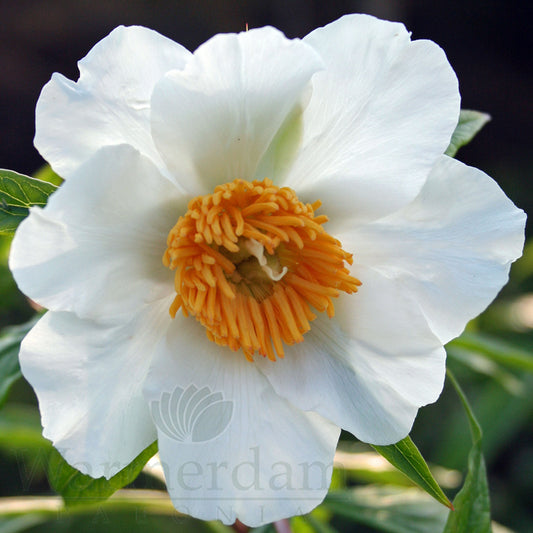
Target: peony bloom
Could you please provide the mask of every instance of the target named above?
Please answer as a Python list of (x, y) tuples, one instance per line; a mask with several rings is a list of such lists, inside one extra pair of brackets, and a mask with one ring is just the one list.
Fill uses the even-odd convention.
[(35, 207), (16, 231), (9, 263), (21, 290), (49, 310), (24, 340), (20, 354), (21, 368), (38, 395), (44, 432), (71, 465), (95, 477), (114, 475), (157, 438), (170, 495), (177, 509), (201, 518), (256, 525), (312, 510), (327, 494), (333, 456), (341, 427), (367, 443), (390, 444), (408, 435), (419, 407), (436, 400), (444, 384), (445, 345), (489, 304), (506, 281), (510, 265), (521, 253), (525, 217), (486, 174), (443, 155), (458, 120), (460, 101), (456, 77), (442, 50), (431, 41), (412, 41), (404, 26), (362, 15), (347, 16), (298, 40), (290, 40), (271, 27), (213, 37), (193, 53), (145, 27), (116, 28), (79, 63), (80, 77), (76, 83), (55, 74), (43, 90), (36, 108), (36, 147), (66, 181), (43, 209)]

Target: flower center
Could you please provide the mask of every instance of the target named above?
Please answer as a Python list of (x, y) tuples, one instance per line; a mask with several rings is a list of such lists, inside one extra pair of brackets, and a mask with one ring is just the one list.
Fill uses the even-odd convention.
[(311, 308), (334, 317), (333, 299), (343, 292), (354, 293), (362, 282), (351, 276), (345, 262), (352, 264), (352, 255), (343, 250), (339, 241), (326, 233), (322, 226), (329, 219), (324, 215), (314, 216), (321, 203), (303, 204), (292, 189), (275, 187), (270, 180), (248, 182), (238, 179), (230, 183), (217, 186), (212, 194), (197, 197), (190, 201), (185, 215), (181, 217), (169, 233), (163, 263), (175, 272), (175, 287), (177, 294), (170, 308), (172, 318), (180, 308), (185, 316), (192, 315), (206, 328), (208, 339), (235, 350), (242, 348), (247, 359), (253, 362), (253, 354), (257, 352), (273, 360), (284, 355), (283, 343), (290, 345), (302, 341), (304, 333), (310, 330), (310, 322), (316, 318)]

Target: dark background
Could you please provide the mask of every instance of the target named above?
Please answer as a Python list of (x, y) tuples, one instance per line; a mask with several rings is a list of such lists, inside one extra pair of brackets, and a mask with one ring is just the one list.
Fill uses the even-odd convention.
[(493, 119), (472, 145), (462, 150), (459, 158), (490, 173), (517, 204), (532, 213), (533, 196), (529, 186), (533, 159), (531, 136), (533, 116), (533, 74), (531, 21), (533, 17), (533, 3), (528, 1), (482, 0), (477, 1), (339, 0), (328, 2), (316, 0), (211, 0), (202, 1), (134, 0), (123, 1), (89, 0), (75, 1), (0, 0), (0, 132), (0, 167), (31, 173), (43, 163), (32, 144), (34, 132), (34, 108), (41, 88), (55, 70), (72, 79), (78, 79), (76, 61), (84, 56), (94, 44), (118, 25), (142, 24), (156, 30), (192, 50), (215, 33), (242, 31), (247, 21), (251, 28), (268, 24), (278, 27), (290, 37), (302, 37), (312, 30), (350, 12), (366, 12), (386, 19), (402, 21), (413, 34), (413, 38), (430, 38), (444, 48), (459, 78), (464, 107), (482, 110), (491, 114)]

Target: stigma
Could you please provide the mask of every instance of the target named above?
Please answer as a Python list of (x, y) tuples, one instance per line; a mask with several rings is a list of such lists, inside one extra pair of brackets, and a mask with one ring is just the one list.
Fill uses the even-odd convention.
[(357, 292), (361, 282), (351, 275), (347, 265), (353, 264), (353, 256), (342, 249), (341, 243), (325, 231), (323, 224), (329, 219), (324, 215), (314, 215), (321, 203), (303, 204), (292, 189), (276, 187), (269, 179), (250, 182), (239, 179), (217, 186), (212, 194), (196, 197), (189, 202), (187, 211), (169, 232), (163, 264), (175, 271), (175, 297), (169, 311), (173, 318), (180, 309), (185, 316), (192, 316), (203, 325), (210, 340), (235, 351), (241, 349), (248, 360), (253, 362), (255, 353), (274, 361), (285, 356), (285, 347), (301, 342), (316, 316), (315, 312), (325, 312), (331, 318), (335, 314), (333, 300), (343, 292), (350, 294)]

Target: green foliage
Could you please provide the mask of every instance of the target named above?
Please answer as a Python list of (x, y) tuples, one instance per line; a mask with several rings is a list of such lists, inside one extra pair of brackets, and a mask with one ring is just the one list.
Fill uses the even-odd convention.
[[(461, 375), (461, 382), (468, 384), (475, 380), (480, 383), (471, 394), (474, 400), (478, 420), (484, 429), (483, 444), (484, 455), (489, 462), (505, 449), (514, 438), (518, 438), (521, 432), (533, 415), (533, 405), (530, 400), (529, 392), (533, 386), (533, 375), (531, 367), (532, 355), (519, 344), (479, 332), (468, 332), (448, 344), (446, 348), (449, 356), (448, 367), (452, 369), (456, 375)], [(442, 421), (441, 428), (444, 435), (454, 435), (453, 446), (443, 441), (436, 453), (445, 463), (459, 467), (463, 462), (471, 447), (471, 441), (462, 428), (463, 424), (461, 418), (451, 415)], [(481, 380), (480, 376), (485, 376), (490, 379)], [(476, 372), (476, 377), (468, 370)]]
[(44, 164), (38, 171), (33, 174), (33, 178), (39, 180), (48, 182), (57, 186), (60, 186), (64, 180), (57, 174), (56, 174), (48, 164)]
[(7, 399), (9, 391), (12, 386), (22, 375), (20, 369), (18, 358), (19, 346), (18, 344), (11, 345), (3, 340), (5, 339), (0, 339), (0, 406), (1, 408)]
[[(18, 493), (27, 494), (35, 494), (35, 488), (46, 485), (46, 467), (52, 446), (50, 442), (42, 437), (42, 430), (38, 411), (29, 405), (14, 404), (10, 401), (0, 412), (0, 460), (2, 476), (0, 476), (0, 492), (4, 491), (11, 496)], [(0, 517), (2, 508), (0, 499)]]
[[(439, 504), (428, 495), (416, 488), (408, 489), (402, 489), (395, 487), (366, 486), (338, 492), (330, 492), (326, 497), (324, 505), (337, 516), (372, 527), (379, 531), (391, 533), (437, 533), (442, 531), (446, 521), (447, 509)], [(465, 533), (470, 530), (461, 530)]]
[(18, 355), (21, 341), (37, 320), (35, 318), (22, 325), (7, 328), (1, 332), (0, 337), (0, 408), (4, 404), (8, 396), (9, 391), (12, 386), (21, 376)]
[(451, 139), (450, 144), (445, 153), (448, 156), (453, 157), (461, 147), (469, 143), (477, 134), (490, 120), (490, 115), (478, 111), (468, 110), (461, 110), (459, 120)]
[(29, 501), (24, 498), (13, 498), (10, 505), (0, 506), (0, 533), (70, 533), (74, 531), (78, 533), (144, 533), (148, 532), (169, 533), (231, 533), (232, 529), (225, 526), (218, 522), (205, 522), (178, 514), (164, 493), (157, 491), (148, 491), (134, 495), (131, 491), (127, 491), (103, 503), (81, 507), (64, 509), (56, 498), (38, 497)]
[(438, 501), (447, 507), (451, 507), (451, 503), (443, 492), (431, 473), (424, 459), (418, 449), (409, 436), (395, 444), (386, 446), (373, 446), (373, 448), (390, 462), (394, 466)]
[(55, 449), (51, 453), (48, 466), (48, 478), (51, 485), (63, 498), (67, 505), (72, 505), (98, 502), (106, 499), (119, 489), (134, 481), (145, 465), (147, 461), (157, 453), (157, 442), (154, 442), (136, 457), (131, 463), (108, 480), (103, 477), (95, 479), (78, 471), (67, 463)]
[(464, 333), (461, 337), (457, 338), (447, 345), (448, 352), (458, 349), (481, 355), (488, 359), (498, 363), (511, 369), (533, 372), (533, 355), (529, 352), (508, 342), (490, 336), (482, 333)]
[(445, 528), (443, 533), (460, 533), (464, 532), (475, 533), (490, 533), (492, 530), (491, 526), (490, 505), (487, 476), (482, 447), (482, 431), (462, 390), (452, 373), (448, 371), (448, 376), (460, 398), (468, 418), (472, 439), (473, 446), (468, 457), (468, 472), (463, 487), (456, 496), (454, 500), (455, 511), (450, 512)]
[(0, 169), (0, 234), (12, 234), (23, 219), (28, 215), (29, 209), (32, 205), (43, 206), (46, 204), (48, 197), (58, 188), (51, 183), (33, 178), (8, 170)]
[(95, 479), (80, 472), (68, 464), (52, 446), (50, 442), (42, 437), (38, 413), (28, 407), (7, 405), (0, 413), (0, 454), (14, 454), (18, 461), (24, 460), (24, 485), (31, 482), (33, 477), (46, 474), (47, 479), (51, 487), (61, 495), (67, 506), (74, 507), (93, 504), (102, 502), (117, 491), (135, 480), (147, 462), (157, 451), (157, 443), (153, 443), (140, 453), (131, 463), (108, 480), (101, 478)]
[(28, 454), (34, 456), (39, 456), (47, 461), (49, 452), (51, 448), (51, 443), (42, 437), (42, 429), (40, 423), (39, 413), (30, 406), (7, 404), (0, 412), (0, 451), (6, 455), (12, 453), (18, 456), (22, 454)]
[(292, 518), (290, 522), (292, 533), (337, 533), (337, 530), (331, 527), (328, 523), (314, 516), (317, 512), (303, 516), (297, 516)]
[[(338, 477), (342, 476), (345, 481), (356, 483), (387, 484), (401, 486), (412, 487), (414, 483), (404, 474), (374, 451), (366, 451), (366, 447), (362, 449), (358, 447), (349, 452), (343, 448), (345, 447), (341, 441), (335, 459), (338, 469), (340, 473)], [(334, 485), (335, 477), (334, 475), (330, 489), (333, 490), (344, 486), (339, 487), (338, 483)]]

